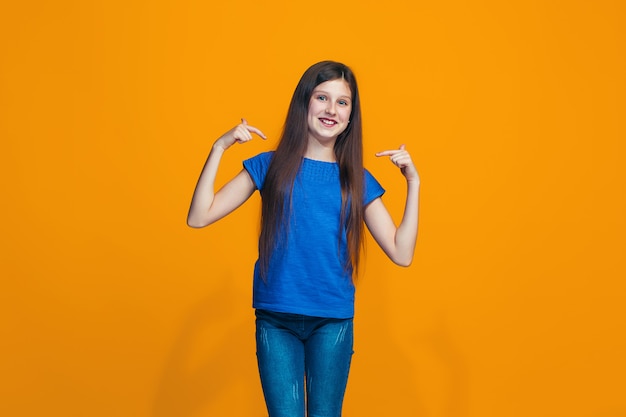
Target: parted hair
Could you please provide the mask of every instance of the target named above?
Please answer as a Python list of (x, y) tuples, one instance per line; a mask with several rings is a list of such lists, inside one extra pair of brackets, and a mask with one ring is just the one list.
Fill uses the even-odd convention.
[[(310, 100), (314, 89), (321, 83), (337, 79), (345, 79), (351, 91), (352, 101), (350, 120), (345, 130), (338, 136), (334, 146), (334, 150), (339, 169), (341, 189), (341, 212), (340, 227), (346, 230), (348, 254), (345, 267), (357, 273), (364, 232), (363, 217), (363, 199), (364, 177), (361, 108), (356, 79), (351, 69), (344, 64), (332, 61), (322, 61), (311, 66), (305, 71), (296, 87), (291, 100), (280, 140), (269, 167), (262, 192), (261, 231), (259, 245), (259, 256), (261, 277), (266, 278), (272, 251), (284, 242), (280, 241), (287, 233), (280, 233), (288, 228), (291, 197), (293, 186), (307, 148), (308, 138), (308, 126), (307, 118)], [(338, 230), (338, 240), (342, 236)]]

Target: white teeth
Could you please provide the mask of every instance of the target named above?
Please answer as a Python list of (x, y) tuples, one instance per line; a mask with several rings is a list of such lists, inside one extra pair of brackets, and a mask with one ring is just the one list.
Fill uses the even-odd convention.
[(336, 122), (331, 120), (325, 119), (320, 119), (321, 122), (326, 125), (332, 125), (336, 124)]

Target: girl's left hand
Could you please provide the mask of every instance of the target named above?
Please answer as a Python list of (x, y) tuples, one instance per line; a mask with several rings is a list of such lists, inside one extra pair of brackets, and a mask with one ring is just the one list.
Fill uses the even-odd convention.
[(391, 162), (398, 167), (407, 180), (408, 181), (417, 181), (419, 184), (419, 175), (416, 168), (413, 163), (410, 155), (403, 144), (399, 149), (395, 150), (388, 150), (376, 153), (377, 157), (389, 156)]

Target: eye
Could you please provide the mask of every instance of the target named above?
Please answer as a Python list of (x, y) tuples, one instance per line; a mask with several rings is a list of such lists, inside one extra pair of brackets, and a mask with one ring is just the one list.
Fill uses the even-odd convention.
[(343, 106), (347, 106), (349, 104), (348, 101), (344, 100), (339, 100), (339, 105)]
[(323, 101), (327, 101), (327, 97), (324, 95), (318, 95), (317, 98), (318, 100)]

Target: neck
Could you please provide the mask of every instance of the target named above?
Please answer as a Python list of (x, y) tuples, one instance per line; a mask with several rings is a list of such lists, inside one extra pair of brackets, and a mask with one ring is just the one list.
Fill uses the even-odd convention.
[(316, 160), (328, 162), (336, 162), (336, 156), (334, 150), (334, 145), (335, 141), (330, 141), (326, 143), (321, 143), (318, 141), (309, 139), (306, 151), (304, 155), (305, 158)]

